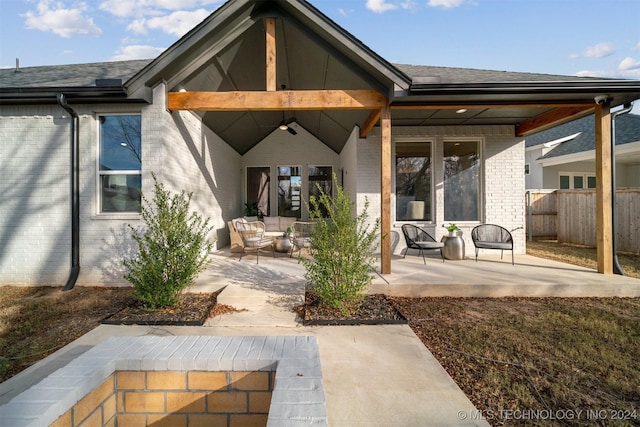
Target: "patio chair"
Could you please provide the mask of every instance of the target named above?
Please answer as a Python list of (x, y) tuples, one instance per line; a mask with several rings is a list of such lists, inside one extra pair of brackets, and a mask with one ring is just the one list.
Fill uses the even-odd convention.
[(291, 235), (291, 242), (292, 244), (291, 249), (290, 256), (291, 258), (296, 247), (298, 251), (298, 257), (300, 260), (301, 251), (304, 247), (308, 249), (311, 245), (311, 234), (314, 227), (314, 223), (310, 222), (296, 221), (293, 225), (294, 232), (292, 237)]
[(259, 263), (259, 254), (261, 249), (271, 248), (272, 255), (275, 259), (275, 254), (273, 244), (273, 240), (270, 238), (264, 238), (263, 236), (265, 229), (264, 223), (260, 221), (256, 221), (252, 222), (239, 222), (236, 224), (237, 230), (241, 237), (243, 244), (243, 246), (239, 261), (248, 251), (256, 253), (256, 263)]
[(482, 249), (492, 249), (501, 250), (501, 258), (502, 260), (504, 250), (511, 250), (512, 254), (512, 266), (514, 263), (513, 238), (511, 232), (502, 226), (491, 224), (482, 224), (473, 228), (471, 234), (472, 240), (475, 247), (475, 257), (477, 262), (479, 250)]
[(405, 258), (409, 249), (415, 249), (419, 251), (419, 255), (422, 254), (424, 265), (426, 262), (424, 252), (426, 250), (440, 250), (440, 254), (444, 263), (444, 256), (442, 250), (444, 246), (444, 243), (438, 242), (422, 228), (409, 224), (405, 224), (401, 226), (406, 244), (406, 249), (403, 258)]

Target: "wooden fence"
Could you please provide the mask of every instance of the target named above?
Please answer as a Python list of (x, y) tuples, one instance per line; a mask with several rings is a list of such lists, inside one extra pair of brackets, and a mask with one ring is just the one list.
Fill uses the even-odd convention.
[[(595, 190), (555, 190), (551, 191), (538, 190), (528, 192), (527, 196), (528, 202), (528, 236), (532, 238), (556, 238), (559, 242), (580, 244), (592, 247), (596, 247), (596, 197)], [(617, 225), (616, 242), (618, 251), (640, 253), (640, 189), (620, 189), (616, 191), (617, 219)]]

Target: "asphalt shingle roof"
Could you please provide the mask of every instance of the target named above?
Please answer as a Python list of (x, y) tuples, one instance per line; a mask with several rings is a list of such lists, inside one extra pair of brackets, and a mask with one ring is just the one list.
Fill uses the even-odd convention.
[[(572, 139), (559, 144), (553, 149), (539, 159), (544, 159), (583, 152), (595, 149), (595, 117), (593, 114), (528, 136), (525, 143), (526, 147), (531, 147), (579, 133), (579, 135)], [(617, 117), (615, 126), (616, 134), (615, 142), (616, 146), (633, 142), (640, 141), (640, 115), (632, 114), (626, 114)]]
[[(148, 59), (111, 62), (29, 67), (21, 68), (18, 73), (13, 69), (0, 69), (0, 87), (5, 88), (89, 87), (95, 87), (95, 79), (121, 79), (123, 83), (136, 74), (152, 61)], [(577, 80), (581, 78), (569, 76), (516, 72), (447, 67), (425, 66), (402, 64), (392, 64), (410, 77), (433, 77), (444, 83), (481, 83), (504, 82), (533, 82)]]
[(0, 88), (37, 88), (60, 87), (96, 87), (96, 79), (121, 79), (123, 83), (133, 76), (152, 60), (130, 60), (124, 61), (80, 64), (45, 66), (30, 67), (20, 68), (18, 72), (14, 69), (0, 69)]

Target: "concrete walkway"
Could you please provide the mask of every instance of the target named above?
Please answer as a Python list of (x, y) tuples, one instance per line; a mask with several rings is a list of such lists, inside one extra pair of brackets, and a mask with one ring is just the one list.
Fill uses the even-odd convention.
[[(337, 426), (426, 426), (487, 425), (468, 399), (407, 325), (303, 327), (290, 309), (304, 300), (304, 268), (294, 259), (280, 253), (277, 258), (261, 257), (259, 265), (255, 263), (255, 257), (249, 256), (238, 262), (238, 256), (222, 251), (212, 256), (210, 268), (200, 276), (192, 291), (199, 292), (222, 291), (218, 298), (218, 303), (231, 305), (241, 311), (210, 319), (201, 327), (162, 327), (102, 325), (13, 378), (0, 385), (0, 405), (95, 345), (112, 336), (177, 335), (262, 336), (287, 335), (307, 335), (317, 337), (322, 367), (329, 425)], [(425, 265), (420, 257), (408, 255), (405, 259), (394, 257), (392, 266), (393, 274), (383, 277), (374, 275), (370, 292), (409, 296), (457, 296), (461, 297), (538, 296), (640, 296), (640, 280), (625, 277), (600, 275), (591, 270), (523, 255), (516, 256), (516, 266), (495, 256), (484, 256), (478, 262), (470, 259), (443, 262), (438, 258), (428, 258)]]

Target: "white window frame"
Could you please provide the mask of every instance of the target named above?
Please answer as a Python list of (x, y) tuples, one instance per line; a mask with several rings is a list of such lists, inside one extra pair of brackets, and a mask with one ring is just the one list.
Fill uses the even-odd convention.
[[(434, 224), (436, 215), (436, 194), (435, 177), (436, 163), (435, 153), (436, 139), (429, 137), (402, 137), (398, 138), (394, 138), (392, 146), (392, 189), (393, 187), (392, 208), (394, 222), (401, 224), (409, 223), (410, 224)], [(430, 181), (431, 181), (430, 198), (429, 202), (430, 206), (431, 218), (428, 220), (399, 220), (397, 217), (397, 195), (396, 191), (397, 169), (397, 153), (396, 149), (397, 143), (430, 143), (431, 174)]]
[(558, 172), (558, 183), (557, 188), (560, 189), (560, 180), (562, 176), (567, 176), (569, 179), (569, 189), (574, 189), (574, 177), (578, 176), (583, 178), (584, 187), (581, 189), (594, 189), (595, 187), (592, 188), (588, 187), (588, 178), (596, 178), (596, 174), (588, 172)]
[[(121, 112), (95, 112), (94, 115), (96, 126), (95, 163), (96, 178), (95, 187), (95, 212), (94, 219), (138, 219), (142, 216), (140, 212), (102, 212), (101, 177), (111, 175), (140, 175), (142, 184), (142, 160), (140, 170), (130, 170), (102, 171), (100, 165), (100, 151), (102, 142), (101, 135), (100, 118), (108, 116), (140, 116), (142, 121), (142, 115), (140, 111), (125, 111)], [(142, 133), (141, 135), (141, 147), (142, 145)]]
[[(480, 223), (485, 219), (484, 204), (484, 194), (485, 190), (484, 179), (484, 171), (485, 167), (484, 162), (485, 140), (483, 137), (447, 137), (442, 139), (442, 146), (440, 162), (440, 166), (441, 170), (440, 175), (442, 181), (443, 191), (443, 199), (442, 214), (445, 222), (450, 222), (455, 221), (456, 224), (471, 224), (471, 225)], [(478, 198), (477, 202), (478, 216), (476, 220), (463, 221), (455, 220), (451, 220), (445, 217), (444, 205), (446, 202), (444, 192), (444, 144), (454, 142), (477, 142), (479, 161), (478, 184)]]

